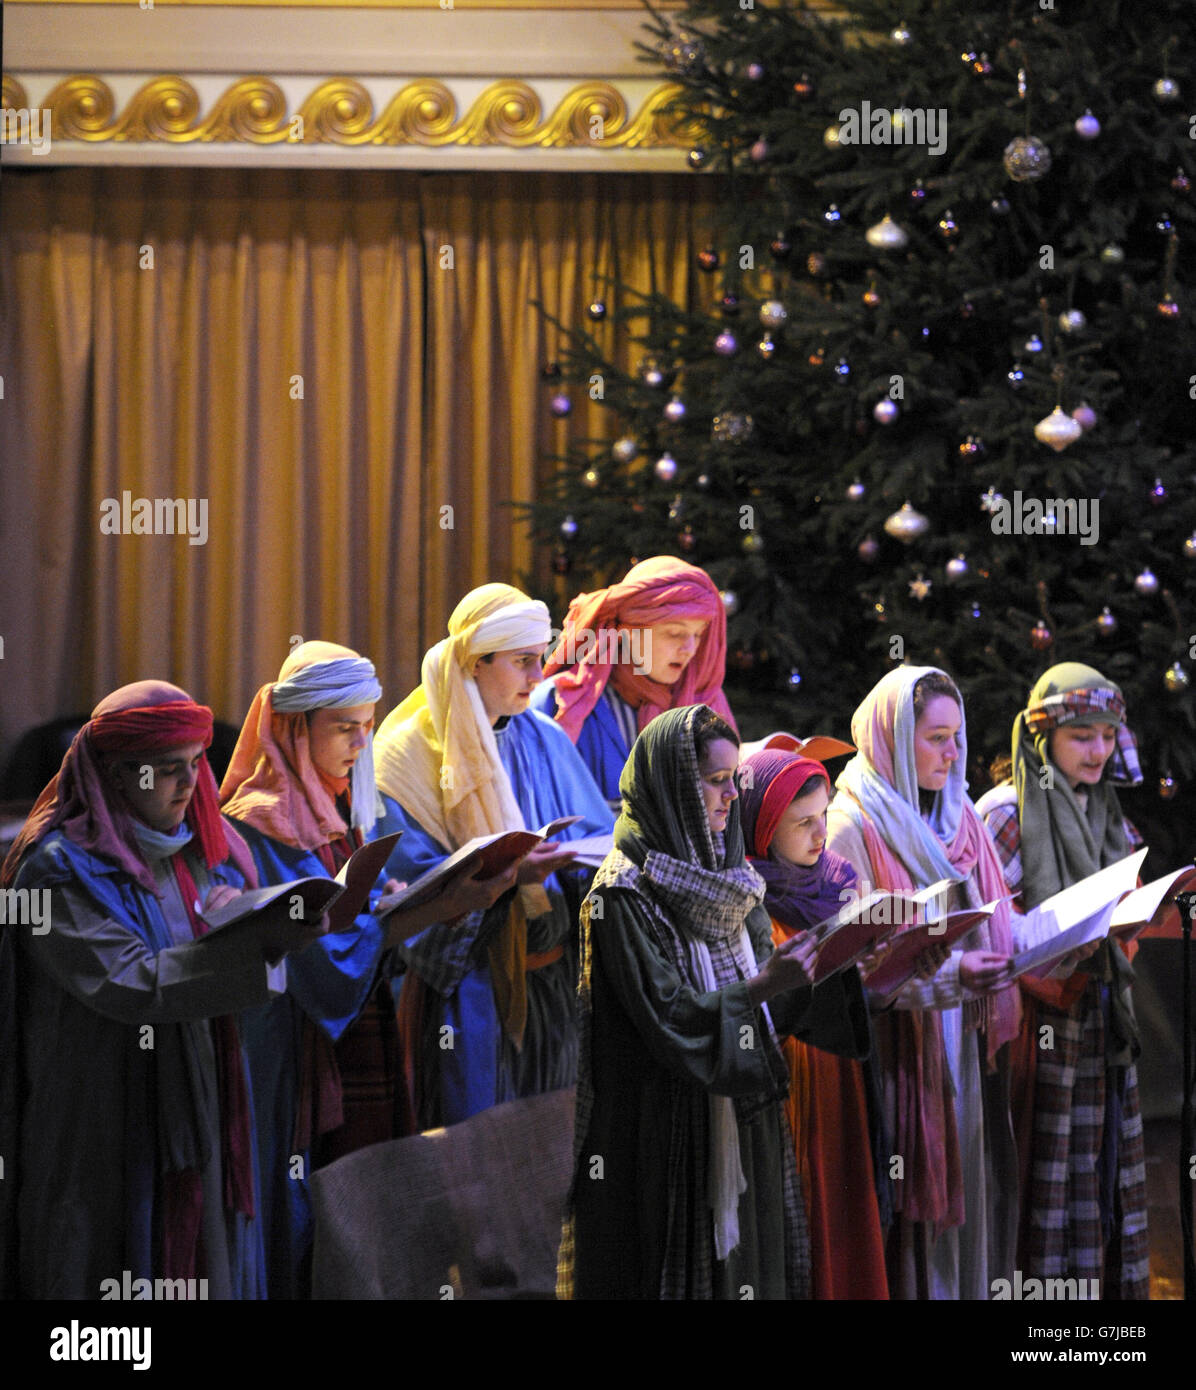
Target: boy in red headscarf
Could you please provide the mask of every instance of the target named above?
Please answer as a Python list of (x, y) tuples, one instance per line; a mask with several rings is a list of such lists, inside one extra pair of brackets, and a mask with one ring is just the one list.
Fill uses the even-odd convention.
[[(817, 1044), (789, 1037), (781, 1043), (791, 1080), (786, 1106), (795, 1140), (810, 1233), (812, 1294), (815, 1299), (888, 1299), (882, 1221), (889, 1197), (879, 1129), (878, 1096), (862, 1061), (872, 1050), (872, 1034), (867, 1005), (857, 971), (851, 969), (818, 986), (813, 993), (818, 1017)], [(858, 890), (858, 876), (850, 862), (826, 849), (826, 812), (830, 799), (830, 779), (822, 763), (782, 748), (768, 746), (743, 759), (737, 771), (745, 851), (765, 886), (764, 905), (772, 920), (774, 946), (804, 934), (839, 911)]]
[(6, 921), (0, 936), (0, 1014), (5, 1024), (6, 1087), (1, 1148), (10, 1163), (0, 1190), (4, 1228), (2, 1284), (6, 1296), (99, 1299), (142, 1279), (185, 1280), (189, 1296), (227, 1298), (264, 1296), (264, 1265), (255, 1209), (252, 1109), (235, 1014), (282, 989), (286, 972), (271, 966), (286, 950), (308, 946), (327, 926), (292, 922), (286, 908), (206, 941), (200, 907), (214, 908), (257, 881), (245, 845), (220, 816), (215, 781), (203, 753), (212, 739), (212, 712), (166, 682), (145, 681), (119, 689), (99, 704), (68, 750), (59, 773), (42, 793), (4, 866)]

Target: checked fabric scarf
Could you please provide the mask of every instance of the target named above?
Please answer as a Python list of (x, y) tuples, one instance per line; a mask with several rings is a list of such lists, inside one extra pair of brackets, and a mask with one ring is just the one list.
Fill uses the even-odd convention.
[[(623, 810), (615, 828), (615, 847), (598, 872), (582, 913), (588, 918), (591, 898), (605, 887), (630, 888), (646, 906), (652, 938), (681, 978), (698, 991), (712, 991), (756, 975), (755, 955), (744, 923), (764, 898), (764, 882), (745, 860), (737, 804), (733, 804), (724, 836), (711, 833), (704, 808), (693, 728), (704, 707), (693, 706), (663, 713), (638, 738), (620, 782)], [(786, 1094), (787, 1072), (766, 1007), (761, 1010), (768, 1038), (765, 1047), (774, 1086), (770, 1092), (736, 1098), (709, 1096), (709, 1146), (706, 1155), (670, 1153), (668, 1178), (669, 1230), (660, 1291), (661, 1299), (710, 1298), (714, 1291), (714, 1260), (724, 1260), (739, 1242), (738, 1198), (746, 1188), (739, 1155), (738, 1122), (752, 1117)], [(787, 1276), (793, 1298), (807, 1296), (808, 1246), (792, 1140), (782, 1144)], [(579, 995), (581, 1043), (575, 1148), (581, 1152), (593, 1103), (590, 1052), (592, 1025), (587, 932)], [(694, 1240), (688, 1222), (676, 1218), (687, 1206), (679, 1175), (685, 1158), (704, 1172), (712, 1240)], [(672, 1132), (678, 1142), (686, 1135), (687, 1089), (679, 1082), (673, 1101)]]

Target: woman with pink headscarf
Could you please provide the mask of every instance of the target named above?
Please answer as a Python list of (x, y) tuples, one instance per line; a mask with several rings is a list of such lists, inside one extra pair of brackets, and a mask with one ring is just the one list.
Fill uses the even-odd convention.
[[(876, 1021), (876, 1040), (883, 1095), (883, 1118), (889, 1133), (894, 1216), (885, 1251), (892, 1298), (989, 1299), (994, 1277), (1011, 1277), (1017, 1224), (1017, 1168), (1009, 1110), (1007, 1045), (1019, 1032), (1018, 991), (1008, 982), (1014, 934), (1006, 901), (944, 958), (932, 978), (910, 980)], [(850, 732), (858, 753), (840, 774), (828, 816), (828, 848), (852, 863), (861, 881), (861, 891), (925, 889), (943, 880), (954, 881), (935, 904), (941, 911), (981, 905), (1006, 896), (995, 847), (967, 793), (965, 773), (967, 748), (962, 699), (952, 680), (938, 669), (901, 665), (884, 676), (855, 711)]]
[(546, 679), (533, 696), (531, 706), (554, 718), (567, 733), (610, 804), (619, 809), (619, 779), (637, 735), (664, 710), (697, 704), (707, 704), (735, 727), (723, 690), (726, 653), (726, 618), (718, 589), (705, 571), (675, 557), (657, 556), (635, 565), (620, 583), (573, 598), (559, 643), (544, 665)]

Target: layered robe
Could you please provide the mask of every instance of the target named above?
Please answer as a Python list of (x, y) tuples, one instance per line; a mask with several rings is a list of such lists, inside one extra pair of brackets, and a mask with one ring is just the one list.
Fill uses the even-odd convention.
[[(873, 1047), (870, 1017), (858, 970), (852, 967), (815, 987), (816, 1000), (837, 996), (842, 1002), (835, 1053), (791, 1037), (782, 1040), (782, 1051), (789, 1070), (788, 1118), (793, 1132), (810, 1234), (812, 1295), (815, 1299), (888, 1298), (881, 1211), (889, 1212), (888, 1147), (884, 1142), (875, 1072), (868, 1060)], [(771, 914), (773, 943), (778, 948), (798, 933), (811, 930), (838, 911), (859, 885), (851, 865), (823, 851), (810, 866), (792, 862), (781, 854), (775, 837), (789, 805), (812, 789), (830, 784), (824, 765), (788, 749), (768, 744), (739, 763), (740, 812), (749, 861), (766, 883), (765, 908)]]
[[(994, 1278), (1012, 1278), (1015, 1260), (1018, 1193), (1016, 1149), (1011, 1125), (1007, 1068), (990, 1073), (983, 1058), (984, 1034), (965, 1027), (962, 1008), (966, 994), (959, 980), (959, 965), (967, 947), (966, 937), (931, 981), (911, 980), (874, 1022), (886, 1124), (889, 1129), (909, 1086), (939, 1093), (951, 1107), (951, 1127), (942, 1150), (901, 1155), (907, 1179), (911, 1163), (943, 1164), (948, 1181), (959, 1183), (963, 1202), (947, 1224), (911, 1220), (898, 1211), (888, 1234), (887, 1261), (892, 1297), (989, 1300)], [(828, 846), (853, 863), (861, 879), (881, 890), (894, 887), (870, 860), (865, 843), (841, 801), (835, 801), (828, 816)], [(944, 897), (942, 911), (983, 905), (979, 886), (968, 879)], [(941, 1051), (923, 1045), (922, 1033), (936, 1026), (941, 1030)], [(911, 1060), (920, 1054), (921, 1064), (914, 1082)], [(926, 1063), (941, 1054), (942, 1070)]]
[(693, 728), (702, 706), (664, 712), (639, 736), (622, 781), (623, 810), (615, 830), (615, 844), (584, 903), (580, 985), (582, 1044), (575, 1136), (575, 1164), (560, 1254), (558, 1297), (579, 1299), (785, 1299), (809, 1296), (809, 1249), (793, 1140), (783, 1105), (789, 1080), (776, 1035), (790, 1033), (849, 1051), (854, 1045), (841, 977), (820, 990), (796, 989), (753, 1006), (749, 982), (773, 952), (762, 879), (745, 865), (737, 802), (732, 804), (725, 833), (712, 833), (702, 801)]
[[(486, 949), (512, 909), (513, 889), (485, 912), (473, 912), (457, 923), (436, 924), (411, 937), (398, 951), (408, 970), (396, 987), (404, 1063), (416, 1127), (420, 1129), (455, 1123), (497, 1103), (574, 1084), (577, 1056), (575, 1012), (577, 915), (587, 875), (567, 868), (545, 880), (550, 910), (527, 923), (527, 1019), (522, 1047), (516, 1048), (501, 1024)], [(529, 710), (499, 723), (493, 730), (500, 759), (525, 824), (532, 829), (564, 814), (583, 817), (557, 837), (561, 842), (610, 830), (612, 813), (566, 735), (547, 717)], [(409, 883), (441, 862), (451, 852), (390, 795), (382, 795), (385, 813), (375, 834), (404, 831), (385, 869), (388, 875)]]
[[(620, 803), (619, 780), (638, 732), (635, 709), (620, 697), (611, 685), (607, 685), (580, 727), (575, 749), (616, 815)], [(550, 678), (537, 687), (530, 702), (531, 707), (551, 718), (556, 717), (558, 706), (554, 679)]]
[[(784, 1070), (771, 1065), (766, 1047), (742, 1045), (767, 1036), (760, 1010), (749, 1003), (746, 981), (709, 992), (680, 975), (659, 941), (651, 903), (641, 895), (633, 865), (613, 856), (594, 881), (604, 904), (601, 918), (584, 913), (582, 977), (592, 1001), (591, 1067), (594, 1094), (575, 1171), (571, 1229), (561, 1255), (568, 1260), (568, 1293), (574, 1299), (659, 1299), (671, 1222), (687, 1222), (695, 1242), (709, 1240), (710, 1213), (705, 1198), (706, 1154), (710, 1144), (710, 1094), (756, 1099), (754, 1114), (736, 1116), (739, 1151), (746, 1187), (739, 1197), (739, 1243), (726, 1260), (713, 1261), (712, 1298), (786, 1299), (792, 1295), (786, 1276), (784, 1229), (784, 1162), (794, 1143), (784, 1113)], [(773, 951), (766, 913), (757, 909), (746, 922), (758, 966)], [(798, 1027), (809, 992), (797, 992), (788, 1011), (775, 999), (768, 1007), (779, 1032)], [(706, 1296), (691, 1285), (682, 1296)]]
[[(269, 1266), (270, 1298), (300, 1298), (308, 1296), (314, 1223), (309, 1187), (314, 1143), (342, 1124), (341, 1081), (332, 1049), (364, 1008), (377, 978), (385, 947), (385, 927), (368, 909), (359, 914), (348, 932), (326, 935), (288, 958), (287, 993), (245, 1013), (241, 1029), (249, 1057), (257, 1127), (258, 1187)], [(262, 885), (282, 883), (305, 877), (330, 877), (329, 870), (318, 853), (280, 843), (247, 823), (232, 821), (249, 847)]]
[[(99, 1299), (103, 1280), (164, 1278), (164, 1185), (173, 1171), (196, 1170), (202, 1195), (200, 1272), (210, 1298), (264, 1298), (266, 1286), (260, 1222), (225, 1206), (217, 1051), (209, 1018), (267, 1004), (285, 985), (285, 966), (268, 967), (253, 939), (231, 932), (196, 941), (168, 860), (142, 850), (161, 898), (55, 829), (22, 860), (15, 888), (50, 892), (51, 929), (43, 934), (15, 924), (0, 930), (1, 974), (13, 984), (7, 1004), (17, 1015), (19, 1058), (5, 1057), (5, 1067), (18, 1067), (21, 1110), (19, 1151), (10, 1157), (3, 1179), (17, 1191), (20, 1293), (23, 1297)], [(187, 847), (183, 853), (201, 899), (213, 884), (246, 885), (230, 860), (211, 869)]]
[[(893, 1145), (894, 1220), (888, 1236), (887, 1261), (891, 1297), (988, 1300), (995, 1280), (1013, 1276), (1018, 1205), (1017, 1166), (1008, 1097), (1008, 1043), (1017, 1036), (1020, 1017), (1017, 990), (1007, 986), (971, 999), (960, 979), (960, 962), (968, 949), (1006, 955), (1017, 947), (1007, 906), (999, 902), (990, 918), (977, 924), (929, 981), (910, 980), (875, 1025), (885, 1124)], [(828, 847), (850, 862), (867, 890), (923, 888), (941, 880), (960, 880), (935, 904), (939, 912), (978, 907), (1001, 896), (1003, 885), (997, 853), (966, 793), (967, 739), (963, 716), (954, 736), (955, 756), (942, 788), (927, 796), (919, 788), (916, 762), (916, 695), (919, 682), (943, 672), (904, 664), (882, 678), (852, 715), (852, 740), (859, 751), (837, 778), (837, 794), (828, 811)]]
[[(1108, 940), (1065, 978), (1021, 977), (1027, 1011), (1017, 1050), (1018, 1110), (1029, 1179), (1021, 1256), (1033, 1276), (1096, 1279), (1104, 1298), (1139, 1299), (1150, 1297), (1144, 1141), (1134, 1060), (1141, 1048), (1132, 992), (1135, 947)], [(1011, 732), (1012, 788), (997, 788), (983, 803), (987, 822), (996, 840), (1006, 882), (1030, 908), (1130, 853), (1141, 838), (1123, 815), (1115, 787), (1142, 783), (1137, 749), (1120, 688), (1094, 668), (1073, 661), (1053, 665), (1039, 677)], [(1113, 726), (1117, 739), (1096, 783), (1074, 788), (1051, 759), (1051, 734), (1062, 726)]]
[[(1113, 969), (1109, 953), (1117, 952), (1122, 973), (1137, 952), (1137, 943), (1105, 942), (1100, 951), (1063, 979), (1022, 976), (1023, 1025), (1013, 1056), (1013, 1105), (1024, 1199), (1019, 1233), (1018, 1264), (1028, 1277), (1093, 1279), (1106, 1299), (1149, 1299), (1150, 1290), (1144, 1134), (1135, 1062), (1112, 1065), (1107, 1058), (1118, 1046), (1112, 1015)], [(1011, 892), (1023, 892), (1017, 796), (1008, 783), (985, 796), (977, 806), (993, 834)], [(1129, 821), (1123, 822), (1127, 844), (1139, 845), (1142, 838)], [(1043, 1036), (1050, 1036), (1051, 1048), (1041, 1046)]]
[[(782, 1039), (782, 1051), (790, 1074), (786, 1111), (794, 1139), (810, 1235), (811, 1259), (811, 1295), (815, 1300), (887, 1299), (888, 1293), (875, 1161), (883, 1161), (878, 1096), (870, 1094), (870, 1077), (863, 1063), (872, 1051), (872, 1028), (857, 970), (853, 968), (814, 990), (821, 1006), (830, 994), (840, 993), (843, 1008), (836, 1029), (833, 1013), (822, 1014), (827, 1024), (816, 1046), (795, 1035)], [(772, 917), (772, 942), (778, 948), (795, 933), (783, 923)], [(882, 1183), (887, 1200), (887, 1178), (882, 1167)]]

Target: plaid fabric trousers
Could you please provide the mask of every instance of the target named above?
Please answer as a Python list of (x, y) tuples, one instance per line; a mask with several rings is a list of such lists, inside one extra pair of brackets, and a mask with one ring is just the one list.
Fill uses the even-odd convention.
[[(1149, 1269), (1143, 1132), (1135, 1067), (1108, 1069), (1105, 1060), (1105, 1027), (1099, 983), (1093, 980), (1067, 1014), (1042, 1008), (1038, 1023), (1053, 1028), (1052, 1047), (1043, 1047), (1040, 1033), (1035, 1082), (1034, 1123), (1026, 1260), (1030, 1277), (1097, 1279), (1105, 1300), (1149, 1298)], [(1106, 1196), (1102, 1222), (1102, 1179)]]

